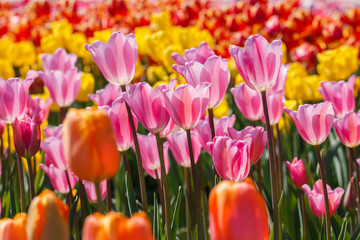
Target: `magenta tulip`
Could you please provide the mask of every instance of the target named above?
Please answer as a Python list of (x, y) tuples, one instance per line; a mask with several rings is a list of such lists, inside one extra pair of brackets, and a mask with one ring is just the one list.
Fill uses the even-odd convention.
[(178, 65), (173, 65), (173, 69), (183, 76), (187, 82), (194, 87), (195, 87), (202, 82), (206, 82), (211, 84), (209, 90), (210, 88), (210, 94), (208, 104), (208, 108), (214, 108), (220, 104), (223, 99), (227, 89), (230, 79), (230, 72), (228, 66), (228, 59), (223, 59), (219, 56), (210, 56), (204, 64), (194, 61), (189, 62), (184, 65), (186, 66)]
[(77, 55), (72, 53), (68, 54), (67, 54), (65, 50), (61, 48), (58, 48), (53, 55), (47, 53), (41, 55), (41, 59), (43, 68), (45, 72), (49, 72), (53, 70), (59, 70), (62, 72), (67, 72), (67, 71), (75, 66), (77, 59)]
[(106, 80), (115, 85), (121, 86), (127, 84), (131, 82), (133, 78), (135, 73), (138, 50), (137, 44), (135, 40), (135, 35), (131, 34), (124, 36), (124, 34), (120, 32), (113, 32), (107, 43), (96, 41), (89, 45), (86, 44), (85, 47), (91, 54), (94, 61), (101, 71), (104, 76)]
[(290, 173), (290, 176), (294, 184), (297, 188), (302, 189), (302, 187), (303, 185), (308, 183), (308, 176), (306, 171), (305, 166), (302, 160), (300, 160), (296, 156), (291, 163), (288, 161), (287, 160), (286, 164)]
[[(266, 93), (267, 97), (267, 101), (268, 111), (269, 115), (270, 125), (276, 125), (280, 120), (283, 114), (284, 110), (285, 99), (284, 95), (284, 91), (278, 90), (280, 91), (272, 92), (269, 91)], [(261, 118), (261, 122), (265, 123), (265, 117), (264, 114)]]
[(213, 141), (208, 143), (209, 148), (213, 159), (214, 166), (219, 175), (225, 180), (229, 180), (238, 182), (244, 180), (248, 176), (250, 169), (250, 155), (249, 148), (246, 141), (238, 140), (234, 140), (228, 137), (215, 137)]
[(339, 138), (342, 143), (346, 146), (350, 148), (352, 148), (357, 147), (360, 143), (360, 110), (358, 113), (352, 112), (345, 114), (343, 118), (338, 119), (338, 118), (334, 120), (334, 127)]
[(299, 107), (298, 111), (293, 111), (285, 107), (285, 111), (293, 120), (301, 137), (308, 143), (311, 145), (319, 145), (325, 141), (330, 131), (333, 124), (334, 118), (334, 111), (331, 102), (324, 102), (312, 105), (308, 104), (302, 105)]
[(1, 78), (0, 79), (0, 119), (4, 121), (9, 124), (13, 123), (16, 118), (20, 118), (26, 113), (27, 103), (27, 97), (29, 89), (34, 80), (29, 78), (23, 81), (18, 78), (12, 78), (6, 81)]
[[(314, 185), (312, 190), (311, 191), (310, 187), (306, 184), (301, 187), (306, 194), (308, 198), (310, 207), (314, 214), (319, 218), (320, 218), (324, 215), (325, 217), (325, 203), (323, 189), (323, 185), (322, 180), (318, 180)], [(326, 185), (328, 193), (329, 204), (330, 216), (334, 214), (338, 207), (341, 201), (342, 195), (344, 194), (344, 190), (341, 188), (337, 187), (337, 188), (333, 190), (329, 187), (331, 186)]]
[[(48, 166), (44, 164), (40, 164), (40, 166), (47, 175), (54, 189), (59, 192), (65, 194), (65, 193), (69, 193), (70, 191), (69, 185), (67, 179), (66, 172), (63, 170), (54, 166), (54, 164), (51, 164)], [(73, 175), (72, 171), (68, 168), (68, 174), (71, 188), (72, 190), (75, 186), (77, 182), (76, 178)]]
[(335, 82), (325, 81), (321, 82), (321, 86), (318, 91), (323, 95), (324, 101), (328, 101), (332, 102), (336, 118), (342, 118), (346, 113), (353, 112), (355, 108), (354, 85), (356, 80), (356, 76), (354, 75), (349, 78), (348, 82), (343, 81)]
[(180, 65), (185, 65), (186, 62), (195, 61), (200, 62), (198, 63), (204, 64), (207, 59), (213, 55), (215, 55), (214, 51), (211, 49), (207, 42), (201, 42), (197, 48), (193, 48), (185, 50), (184, 53), (184, 57), (178, 53), (174, 53), (170, 56)]
[(234, 97), (235, 103), (236, 105), (240, 111), (245, 117), (251, 121), (255, 121), (260, 120), (263, 116), (263, 107), (262, 102), (261, 93), (258, 92), (253, 90), (245, 84), (243, 83), (238, 85), (237, 85), (231, 89), (230, 90), (230, 91)]
[(41, 123), (45, 122), (47, 119), (50, 111), (50, 107), (52, 103), (52, 99), (50, 98), (49, 98), (45, 101), (41, 98), (37, 96), (33, 99), (29, 93), (27, 100), (27, 115), (29, 115), (31, 117), (37, 116), (37, 117)]
[(244, 129), (240, 131), (236, 131), (236, 130), (232, 128), (228, 128), (229, 137), (235, 140), (243, 140), (247, 141), (248, 149), (249, 147), (250, 159), (250, 163), (251, 165), (256, 163), (260, 158), (265, 148), (267, 140), (267, 134), (263, 127), (255, 127), (249, 126)]
[[(84, 180), (83, 182), (87, 195), (89, 202), (95, 203), (98, 201), (96, 193), (96, 188), (94, 183), (92, 182), (86, 181)], [(107, 194), (107, 182), (108, 181), (104, 180), (100, 182), (100, 190), (101, 200), (103, 200), (106, 198)]]
[(110, 83), (111, 84), (107, 84), (105, 88), (96, 91), (96, 94), (88, 94), (89, 99), (96, 103), (99, 107), (100, 106), (106, 105), (111, 107), (112, 104), (114, 100), (115, 100), (122, 95), (122, 92), (121, 87), (114, 85)]
[(271, 89), (276, 83), (279, 73), (283, 54), (280, 40), (274, 40), (270, 45), (268, 42), (262, 35), (256, 35), (248, 38), (245, 44), (245, 49), (230, 44), (229, 51), (230, 55), (234, 58), (237, 67), (240, 74), (247, 85), (254, 90), (262, 92)]

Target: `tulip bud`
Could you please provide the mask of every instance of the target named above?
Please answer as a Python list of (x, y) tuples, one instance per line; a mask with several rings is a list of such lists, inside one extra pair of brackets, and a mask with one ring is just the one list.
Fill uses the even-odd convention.
[(0, 220), (0, 239), (5, 240), (25, 240), (27, 239), (26, 232), (26, 227), (27, 215), (24, 213), (17, 213), (13, 219), (5, 218)]
[(100, 183), (102, 180), (112, 178), (116, 173), (120, 164), (119, 154), (117, 150), (116, 142), (110, 121), (105, 111), (94, 109), (89, 110), (79, 109), (70, 109), (64, 122), (63, 129), (63, 134), (64, 154), (70, 168), (80, 179)]
[(302, 185), (307, 184), (308, 182), (308, 178), (304, 163), (303, 162), (301, 159), (299, 161), (297, 157), (296, 156), (291, 164), (288, 160), (286, 163), (286, 164), (289, 170), (291, 178), (293, 182), (297, 188), (302, 189)]
[(60, 240), (68, 240), (70, 236), (69, 227), (69, 210), (68, 206), (61, 201), (52, 191), (48, 190), (44, 190), (42, 193), (33, 199), (29, 207), (28, 213), (27, 230), (27, 236), (29, 240), (45, 239)]
[(348, 184), (345, 194), (344, 199), (344, 206), (347, 211), (353, 211), (356, 207), (356, 196), (354, 184), (354, 177), (352, 177)]

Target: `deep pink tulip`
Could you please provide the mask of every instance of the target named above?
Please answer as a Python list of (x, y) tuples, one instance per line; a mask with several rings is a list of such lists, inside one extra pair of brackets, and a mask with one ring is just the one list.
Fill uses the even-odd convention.
[(184, 57), (178, 53), (174, 53), (170, 56), (180, 65), (185, 65), (186, 62), (195, 61), (199, 62), (203, 65), (207, 59), (213, 55), (215, 55), (214, 51), (211, 49), (207, 42), (201, 42), (197, 48), (193, 48), (185, 50), (184, 53)]
[[(63, 170), (54, 166), (54, 164), (51, 164), (48, 166), (44, 164), (40, 164), (40, 166), (47, 175), (54, 189), (61, 193), (66, 194), (64, 193), (69, 193), (70, 190), (69, 185), (67, 179), (66, 172)], [(71, 188), (72, 190), (75, 186), (77, 182), (76, 178), (73, 175), (72, 171), (68, 168), (68, 174)]]
[(188, 84), (178, 86), (173, 92), (171, 89), (167, 89), (162, 92), (164, 94), (166, 106), (168, 110), (171, 117), (175, 124), (184, 129), (190, 129), (194, 127), (198, 123), (200, 119), (205, 113), (207, 105), (209, 98), (209, 83), (201, 83), (195, 87)]
[(204, 64), (194, 61), (189, 62), (184, 65), (186, 66), (178, 65), (173, 65), (173, 69), (185, 78), (186, 81), (194, 87), (195, 87), (202, 82), (206, 82), (211, 84), (209, 89), (210, 93), (208, 104), (208, 108), (214, 108), (220, 104), (224, 97), (230, 80), (230, 72), (228, 66), (228, 59), (223, 59), (219, 56), (214, 55), (208, 58)]
[(104, 76), (106, 80), (115, 85), (121, 86), (127, 84), (131, 82), (134, 76), (135, 72), (138, 49), (137, 44), (135, 40), (135, 35), (131, 34), (124, 36), (124, 34), (120, 32), (113, 32), (107, 43), (99, 41), (95, 41), (90, 45), (85, 45), (86, 50), (87, 50), (91, 53), (92, 57)]
[(234, 59), (239, 72), (246, 84), (254, 90), (262, 92), (271, 89), (276, 83), (279, 73), (283, 54), (280, 40), (275, 40), (270, 44), (262, 35), (256, 35), (248, 38), (245, 44), (245, 49), (230, 44), (229, 53)]
[[(189, 152), (186, 132), (184, 131), (180, 131), (174, 134), (173, 133), (169, 134), (166, 138), (167, 142), (168, 143), (173, 156), (175, 160), (179, 165), (183, 167), (190, 168), (191, 164)], [(193, 131), (191, 131), (191, 137), (193, 150), (194, 154), (194, 158), (195, 164), (196, 164), (199, 158), (201, 151), (201, 144), (197, 132)]]
[(53, 55), (49, 54), (50, 53), (42, 54), (41, 57), (42, 65), (45, 72), (49, 72), (52, 70), (59, 70), (62, 72), (67, 72), (67, 71), (75, 66), (77, 59), (77, 55), (72, 53), (68, 54), (67, 54), (65, 50), (61, 48), (58, 48)]
[(287, 74), (289, 69), (289, 64), (283, 65), (285, 64), (281, 64), (280, 68), (280, 72), (279, 73), (278, 78), (275, 85), (267, 92), (272, 93), (279, 91), (285, 91), (285, 83), (287, 78)]
[(352, 112), (345, 114), (343, 118), (336, 118), (334, 121), (334, 127), (339, 138), (344, 145), (351, 148), (356, 147), (360, 144), (360, 110), (358, 113)]
[[(206, 152), (210, 153), (210, 151), (207, 145), (207, 143), (212, 141), (211, 131), (209, 121), (209, 117), (207, 116), (205, 120), (200, 120), (199, 122), (194, 129), (199, 135), (199, 139), (202, 146)], [(228, 130), (226, 130), (230, 127), (233, 127), (234, 124), (237, 116), (233, 115), (230, 117), (226, 116), (222, 117), (219, 119), (214, 118), (214, 124), (215, 136), (227, 136), (228, 134)]]
[[(273, 92), (268, 91), (266, 94), (267, 96), (267, 101), (268, 111), (269, 115), (270, 125), (276, 125), (280, 120), (283, 114), (284, 110), (285, 99), (284, 95), (284, 91), (280, 90), (279, 91)], [(265, 123), (265, 117), (264, 114), (261, 118), (261, 122)]]
[(48, 72), (40, 72), (40, 76), (43, 81), (45, 86), (49, 89), (50, 95), (55, 104), (61, 107), (66, 107), (71, 105), (75, 99), (80, 89), (81, 85), (81, 78), (82, 72), (77, 72), (77, 68), (73, 67), (66, 72), (63, 72), (59, 70), (55, 70)]
[(40, 127), (40, 123), (36, 116), (32, 118), (25, 114), (25, 116), (21, 119), (16, 118), (13, 124), (14, 143), (16, 151), (20, 156), (27, 158), (34, 156), (40, 148), (41, 136)]
[(354, 85), (356, 80), (356, 76), (354, 75), (349, 78), (348, 82), (343, 81), (335, 82), (325, 81), (321, 82), (321, 86), (318, 91), (322, 94), (324, 101), (328, 101), (332, 102), (336, 118), (342, 118), (345, 114), (349, 112), (353, 112), (355, 108)]
[(246, 141), (238, 140), (234, 140), (229, 137), (220, 136), (222, 137), (215, 137), (213, 141), (208, 143), (209, 148), (212, 156), (215, 169), (224, 180), (229, 180), (238, 182), (244, 180), (248, 176), (250, 169), (250, 153), (249, 148)]
[[(325, 217), (325, 202), (323, 190), (323, 185), (322, 180), (318, 180), (314, 185), (312, 190), (311, 191), (310, 187), (306, 184), (301, 187), (306, 194), (308, 198), (310, 207), (313, 212), (318, 218), (322, 218), (323, 214)], [(327, 189), (329, 202), (329, 206), (330, 216), (334, 214), (338, 207), (341, 201), (342, 195), (344, 194), (344, 190), (343, 189), (338, 187), (333, 190), (327, 185)]]
[(230, 91), (234, 97), (235, 103), (238, 108), (243, 115), (248, 119), (251, 121), (255, 121), (259, 120), (264, 116), (263, 111), (261, 93), (258, 92), (253, 90), (245, 84), (241, 83), (241, 84), (237, 85), (231, 89), (230, 90)]
[[(96, 193), (96, 188), (94, 183), (92, 182), (86, 181), (84, 180), (83, 182), (87, 195), (89, 202), (95, 203), (98, 201)], [(100, 182), (100, 190), (101, 200), (103, 200), (106, 198), (107, 194), (107, 184), (106, 180), (104, 180)]]
[(308, 176), (306, 171), (305, 166), (302, 160), (300, 160), (296, 156), (291, 163), (288, 161), (286, 161), (286, 164), (290, 173), (290, 176), (294, 184), (297, 188), (302, 189), (302, 187), (303, 185), (308, 183)]
[(155, 134), (161, 132), (168, 124), (170, 120), (170, 116), (167, 109), (166, 109), (164, 97), (159, 88), (154, 89), (146, 82), (143, 82), (132, 85), (131, 91), (131, 95), (127, 93), (124, 93), (123, 97), (141, 124), (149, 131)]
[(228, 128), (229, 137), (235, 140), (243, 140), (247, 141), (248, 149), (249, 147), (250, 159), (250, 163), (251, 165), (256, 163), (260, 158), (265, 148), (267, 140), (267, 137), (266, 132), (263, 127), (257, 127), (247, 126), (247, 127), (240, 131), (236, 131), (236, 130), (232, 128)]
[[(137, 134), (140, 147), (140, 149), (142, 160), (142, 164), (144, 169), (152, 178), (157, 179), (157, 176), (160, 180), (161, 178), (161, 168), (159, 155), (158, 150), (156, 147), (157, 146), (156, 137), (151, 133), (147, 134), (149, 135), (145, 135)], [(169, 172), (169, 160), (168, 151), (169, 147), (168, 144), (164, 144), (163, 147), (163, 151), (165, 168), (166, 174)]]
[(29, 93), (27, 100), (27, 115), (29, 115), (31, 117), (37, 116), (37, 117), (41, 123), (42, 123), (47, 120), (50, 111), (50, 107), (52, 103), (52, 99), (50, 98), (49, 98), (45, 101), (40, 97), (37, 96), (34, 98), (33, 99)]
[(122, 92), (121, 87), (108, 83), (105, 88), (96, 91), (96, 94), (88, 94), (89, 99), (96, 103), (99, 107), (100, 106), (106, 105), (111, 107), (112, 104), (114, 100), (115, 100), (122, 95)]
[(6, 127), (6, 123), (2, 120), (0, 118), (0, 140), (2, 136), (5, 128)]
[(34, 80), (29, 78), (23, 81), (18, 78), (12, 78), (6, 81), (1, 78), (0, 79), (0, 119), (4, 121), (9, 124), (13, 123), (16, 118), (20, 118), (26, 113), (27, 103), (27, 97), (29, 89)]
[(292, 118), (295, 124), (300, 135), (305, 141), (311, 145), (319, 145), (325, 141), (330, 131), (333, 124), (334, 118), (334, 111), (331, 102), (323, 102), (321, 103), (312, 105), (308, 104), (302, 105), (298, 108), (298, 111), (293, 111), (287, 108), (284, 109), (287, 114)]

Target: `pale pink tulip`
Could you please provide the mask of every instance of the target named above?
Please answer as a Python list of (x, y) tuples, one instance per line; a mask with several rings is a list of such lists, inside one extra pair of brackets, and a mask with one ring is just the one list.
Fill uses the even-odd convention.
[[(311, 191), (310, 187), (306, 184), (301, 187), (306, 194), (308, 198), (310, 207), (313, 212), (318, 218), (322, 218), (322, 216), (325, 216), (325, 202), (323, 190), (323, 185), (322, 180), (318, 180), (314, 185), (312, 190)], [(326, 185), (328, 194), (330, 217), (334, 214), (338, 207), (341, 201), (341, 199), (344, 193), (343, 189), (338, 187), (333, 190), (329, 187), (331, 186)]]
[(180, 65), (185, 65), (186, 62), (195, 61), (199, 62), (203, 65), (207, 59), (213, 55), (215, 55), (214, 51), (211, 49), (207, 42), (201, 42), (197, 48), (193, 48), (187, 49), (184, 52), (184, 58), (181, 54), (175, 53), (171, 54), (171, 57)]
[(27, 100), (27, 114), (31, 117), (37, 116), (37, 117), (40, 121), (42, 123), (47, 120), (50, 111), (50, 107), (52, 103), (52, 99), (50, 98), (49, 98), (45, 101), (40, 97), (37, 96), (34, 98), (33, 99), (29, 93)]
[(288, 63), (287, 65), (281, 64), (280, 68), (280, 72), (279, 73), (278, 78), (275, 85), (267, 92), (272, 93), (279, 91), (285, 91), (285, 84), (287, 77), (287, 75), (289, 68), (290, 65)]
[(359, 166), (360, 166), (360, 159), (359, 157), (356, 161)]
[(346, 146), (352, 148), (357, 147), (360, 143), (360, 110), (358, 113), (352, 112), (345, 114), (343, 118), (338, 119), (338, 118), (334, 120), (334, 127), (339, 138), (342, 143)]
[[(64, 194), (69, 192), (70, 191), (69, 186), (67, 179), (66, 172), (63, 170), (54, 166), (54, 164), (51, 164), (48, 166), (44, 164), (40, 164), (40, 166), (47, 175), (54, 189), (59, 192)], [(72, 171), (69, 169), (67, 169), (71, 188), (72, 190), (75, 186), (77, 182), (76, 178), (73, 175)]]
[(245, 49), (230, 44), (229, 53), (234, 59), (239, 72), (246, 84), (254, 90), (262, 92), (271, 89), (276, 83), (279, 73), (283, 54), (280, 40), (274, 40), (270, 45), (268, 42), (262, 35), (256, 35), (248, 38), (245, 44)]
[(334, 118), (334, 111), (331, 102), (323, 102), (321, 103), (312, 105), (308, 104), (302, 105), (299, 107), (298, 111), (293, 111), (287, 108), (284, 109), (287, 114), (292, 118), (295, 124), (300, 135), (305, 141), (311, 145), (319, 145), (325, 141), (330, 131), (333, 124)]
[(138, 50), (137, 44), (135, 40), (135, 35), (131, 34), (124, 36), (124, 34), (120, 32), (113, 32), (107, 43), (99, 41), (95, 41), (90, 45), (85, 45), (86, 50), (87, 50), (91, 53), (92, 57), (104, 76), (106, 80), (115, 85), (121, 86), (127, 84), (131, 82), (133, 78), (135, 73), (137, 56)]
[(61, 48), (58, 48), (53, 55), (49, 54), (50, 53), (42, 54), (41, 57), (42, 65), (45, 72), (49, 72), (52, 70), (59, 70), (62, 72), (67, 72), (67, 71), (75, 66), (77, 59), (77, 55), (72, 53), (68, 54), (67, 54), (65, 50)]
[(290, 176), (294, 184), (297, 188), (302, 189), (302, 187), (303, 185), (308, 183), (308, 176), (306, 171), (305, 166), (302, 160), (295, 157), (291, 163), (288, 161), (286, 161), (286, 164), (290, 173)]
[[(272, 92), (268, 91), (266, 94), (267, 96), (267, 103), (268, 111), (269, 115), (270, 125), (276, 125), (280, 120), (283, 114), (284, 110), (285, 99), (284, 95), (284, 91), (278, 90), (280, 91)], [(265, 123), (265, 117), (264, 114), (261, 118), (261, 122)]]
[(121, 87), (120, 87), (110, 83), (106, 85), (104, 89), (97, 90), (96, 93), (97, 94), (88, 94), (89, 99), (96, 103), (99, 107), (100, 106), (106, 105), (111, 107), (112, 104), (114, 100), (115, 100), (122, 95), (122, 92)]
[[(83, 182), (87, 195), (89, 202), (95, 203), (98, 201), (96, 193), (96, 188), (94, 183), (92, 182), (86, 181), (84, 180)], [(100, 182), (100, 190), (101, 200), (103, 200), (106, 198), (107, 194), (107, 182), (108, 181), (104, 180)]]
[(55, 127), (49, 126), (48, 126), (44, 128), (44, 134), (46, 138), (52, 137), (52, 136), (56, 137), (60, 139), (62, 138), (62, 124), (59, 125)]
[(335, 114), (336, 117), (341, 118), (348, 112), (353, 112), (355, 108), (354, 85), (356, 80), (356, 76), (354, 75), (349, 78), (348, 82), (343, 81), (335, 82), (325, 81), (321, 82), (321, 86), (318, 91), (323, 95), (324, 101), (328, 101), (332, 102)]

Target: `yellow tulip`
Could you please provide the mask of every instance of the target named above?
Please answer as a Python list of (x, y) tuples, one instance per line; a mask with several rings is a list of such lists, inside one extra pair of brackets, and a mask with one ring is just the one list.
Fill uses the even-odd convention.
[(87, 41), (86, 37), (84, 33), (76, 32), (78, 33), (73, 33), (70, 37), (68, 43), (67, 41), (66, 46), (69, 51), (70, 52), (75, 53), (78, 57), (79, 58), (83, 58), (88, 52), (84, 47), (87, 42)]
[(8, 79), (16, 76), (15, 75), (14, 69), (10, 61), (6, 59), (0, 59), (0, 77), (4, 79)]
[(59, 38), (53, 34), (49, 34), (49, 35), (42, 37), (40, 43), (40, 48), (42, 52), (49, 53), (53, 54), (58, 48), (63, 48), (64, 46)]
[(218, 119), (224, 116), (228, 116), (229, 112), (229, 105), (225, 98), (224, 99), (217, 107), (213, 109), (214, 117)]
[[(14, 44), (13, 40), (9, 38), (1, 38), (0, 41), (0, 59), (4, 59), (8, 61), (11, 57), (11, 49)], [(1, 65), (2, 67), (2, 64)]]
[(91, 43), (95, 41), (96, 40), (98, 40), (106, 43), (109, 39), (112, 33), (113, 32), (109, 29), (107, 29), (103, 30), (95, 31), (92, 38), (89, 38), (89, 41), (87, 42)]
[(152, 14), (150, 22), (151, 22), (151, 28), (155, 30), (155, 31), (164, 30), (165, 30), (171, 27), (171, 20), (170, 13), (166, 11), (162, 11), (162, 12)]
[(23, 65), (31, 65), (35, 63), (36, 61), (36, 56), (35, 47), (33, 43), (29, 41), (22, 41), (12, 45), (11, 50), (11, 58), (13, 65), (19, 67)]
[(89, 101), (89, 99), (87, 95), (94, 92), (95, 79), (91, 73), (86, 73), (84, 71), (81, 77), (81, 87), (79, 92), (76, 98), (76, 100), (81, 102), (85, 102)]

